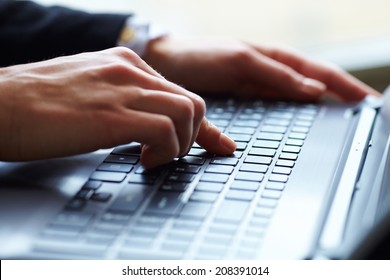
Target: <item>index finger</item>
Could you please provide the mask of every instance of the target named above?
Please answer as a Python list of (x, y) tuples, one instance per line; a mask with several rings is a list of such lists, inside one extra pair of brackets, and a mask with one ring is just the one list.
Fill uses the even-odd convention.
[(307, 57), (295, 51), (278, 48), (270, 48), (254, 46), (255, 49), (275, 60), (285, 64), (296, 70), (298, 72), (307, 77), (321, 81), (327, 86), (327, 90), (347, 101), (357, 101), (363, 99), (366, 95), (371, 95), (379, 97), (380, 95), (377, 91), (357, 79), (340, 68), (337, 67), (328, 63), (323, 63)]
[(196, 142), (205, 149), (209, 152), (219, 155), (229, 155), (233, 153), (236, 149), (236, 145), (234, 141), (226, 135), (221, 132), (215, 125), (210, 122), (204, 117), (201, 122), (197, 138), (196, 137)]

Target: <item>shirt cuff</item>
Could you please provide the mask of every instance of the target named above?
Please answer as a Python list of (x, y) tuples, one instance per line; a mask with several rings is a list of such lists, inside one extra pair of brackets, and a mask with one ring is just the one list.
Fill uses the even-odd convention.
[(146, 50), (147, 45), (150, 41), (166, 35), (167, 33), (157, 29), (148, 22), (140, 18), (135, 16), (130, 16), (126, 21), (125, 25), (120, 33), (117, 45), (126, 47), (132, 50), (141, 57), (143, 56)]

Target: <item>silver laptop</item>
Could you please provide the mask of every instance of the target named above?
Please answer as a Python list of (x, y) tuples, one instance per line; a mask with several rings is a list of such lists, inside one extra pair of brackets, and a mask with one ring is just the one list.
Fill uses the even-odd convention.
[(160, 168), (146, 171), (139, 163), (139, 143), (134, 143), (78, 156), (40, 161), (16, 163), (0, 163), (0, 259), (325, 259), (369, 258), (380, 239), (386, 237), (390, 204), (389, 172), (390, 92), (382, 100), (368, 99), (359, 104), (308, 104), (249, 102), (233, 100), (208, 100), (207, 117), (237, 142), (237, 151), (232, 155), (222, 157), (208, 153), (195, 144), (188, 155)]

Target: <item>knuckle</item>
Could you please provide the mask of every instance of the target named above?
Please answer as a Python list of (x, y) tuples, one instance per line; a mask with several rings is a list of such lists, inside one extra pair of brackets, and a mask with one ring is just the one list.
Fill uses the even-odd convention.
[(206, 112), (206, 104), (204, 100), (199, 96), (195, 94), (192, 100), (193, 107), (194, 113), (195, 118), (203, 118)]
[(231, 52), (231, 59), (239, 63), (246, 63), (252, 59), (252, 56), (251, 51), (247, 46), (243, 45), (243, 46), (238, 47)]
[(289, 67), (285, 65), (281, 65), (279, 71), (280, 69), (279, 75), (280, 79), (286, 82), (290, 83), (294, 83), (296, 80), (294, 76), (294, 71)]
[(178, 107), (180, 110), (179, 114), (181, 118), (185, 119), (183, 120), (191, 119), (193, 118), (195, 113), (194, 104), (191, 100), (187, 98), (183, 98)]
[(116, 47), (112, 49), (115, 55), (117, 55), (119, 57), (124, 58), (130, 60), (132, 60), (139, 59), (138, 55), (135, 52), (128, 48), (124, 47)]
[(175, 126), (173, 122), (169, 117), (165, 116), (161, 116), (157, 119), (155, 123), (155, 127), (157, 135), (163, 139), (167, 141), (171, 142), (175, 139), (176, 135), (176, 131)]

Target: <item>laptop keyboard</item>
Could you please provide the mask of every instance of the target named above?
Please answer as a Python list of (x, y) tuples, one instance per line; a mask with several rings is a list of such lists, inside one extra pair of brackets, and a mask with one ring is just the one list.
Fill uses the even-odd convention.
[(208, 119), (237, 142), (237, 151), (232, 155), (223, 157), (210, 154), (195, 144), (186, 156), (167, 165), (151, 170), (145, 170), (139, 163), (140, 147), (137, 143), (116, 147), (98, 167), (78, 193), (69, 201), (63, 210), (40, 233), (34, 245), (34, 253), (48, 257), (71, 258), (146, 259), (250, 259), (255, 258), (267, 233), (267, 226), (275, 212), (282, 196), (311, 126), (319, 110), (313, 105), (283, 103), (243, 102), (228, 100), (224, 101), (208, 101)]

